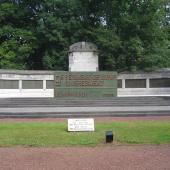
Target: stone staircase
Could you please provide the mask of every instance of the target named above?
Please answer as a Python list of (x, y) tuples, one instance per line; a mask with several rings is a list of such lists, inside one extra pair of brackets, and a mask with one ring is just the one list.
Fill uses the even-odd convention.
[(30, 118), (51, 117), (79, 117), (112, 116), (134, 116), (163, 115), (170, 115), (170, 97), (116, 97), (109, 100), (103, 99), (69, 99), (47, 98), (0, 98), (0, 118)]

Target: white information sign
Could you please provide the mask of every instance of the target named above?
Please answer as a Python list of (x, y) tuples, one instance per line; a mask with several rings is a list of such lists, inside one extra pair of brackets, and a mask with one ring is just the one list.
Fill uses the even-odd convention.
[(68, 119), (68, 131), (74, 131), (72, 132), (77, 131), (94, 131), (94, 119), (92, 118), (82, 119), (83, 118), (79, 119)]

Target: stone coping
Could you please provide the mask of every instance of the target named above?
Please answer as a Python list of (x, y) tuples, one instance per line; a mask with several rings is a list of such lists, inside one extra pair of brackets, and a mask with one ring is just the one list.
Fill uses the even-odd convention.
[(55, 71), (51, 71), (41, 70), (12, 70), (0, 69), (0, 74), (15, 74), (28, 75), (32, 74), (35, 75), (54, 75)]
[[(133, 79), (137, 78), (135, 79), (146, 78), (170, 78), (170, 69), (161, 69), (163, 70), (158, 70), (150, 72), (139, 71), (137, 72), (131, 73), (133, 72), (124, 72), (118, 73), (118, 78), (125, 79), (123, 78), (127, 79), (131, 79), (131, 78)], [(38, 70), (12, 70), (4, 69), (0, 69), (0, 74), (11, 74), (28, 75), (54, 75), (57, 71)], [(105, 71), (100, 71), (103, 72)], [(60, 72), (59, 70), (58, 72)]]
[(69, 52), (97, 52), (98, 50), (97, 51), (97, 46), (95, 44), (88, 42), (77, 42), (79, 43), (72, 44), (69, 48)]

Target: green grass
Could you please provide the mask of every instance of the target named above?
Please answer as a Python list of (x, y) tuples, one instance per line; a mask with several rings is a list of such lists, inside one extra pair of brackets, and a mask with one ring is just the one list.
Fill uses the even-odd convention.
[(161, 144), (170, 143), (170, 121), (135, 121), (131, 122), (115, 122), (95, 123), (95, 132), (67, 132), (67, 123), (36, 123), (38, 122), (30, 123), (10, 123), (12, 122), (5, 123), (0, 123), (0, 146), (59, 146), (82, 145), (94, 145), (101, 144), (105, 143), (105, 131), (112, 130), (115, 135), (114, 139), (119, 143), (140, 144)]

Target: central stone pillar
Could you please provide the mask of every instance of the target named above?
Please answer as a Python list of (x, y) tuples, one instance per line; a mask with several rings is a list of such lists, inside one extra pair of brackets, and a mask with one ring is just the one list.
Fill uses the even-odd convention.
[(85, 71), (90, 71), (94, 72), (99, 70), (98, 61), (98, 51), (96, 45), (92, 43), (88, 42), (79, 42), (70, 46), (69, 51), (69, 71), (74, 71), (72, 72), (81, 71), (87, 72)]

